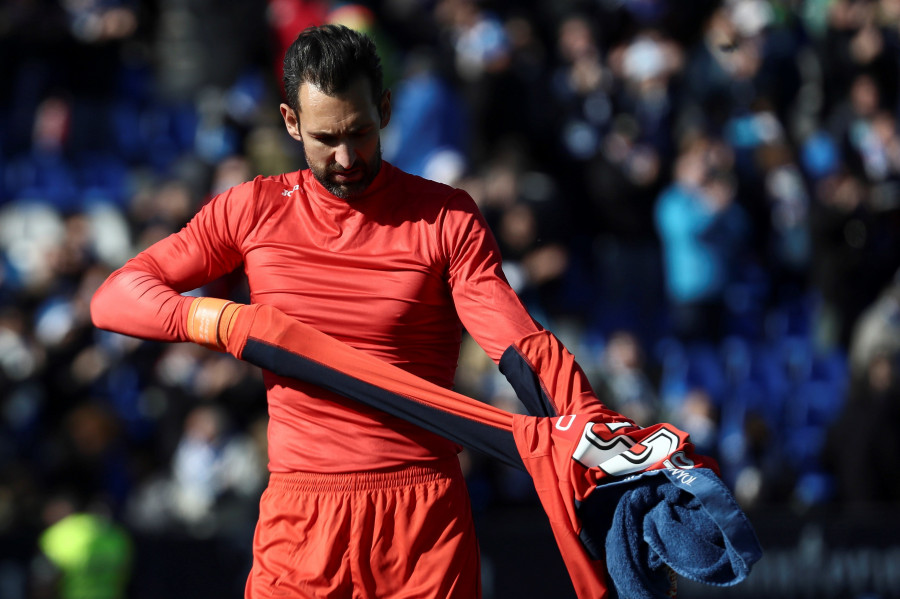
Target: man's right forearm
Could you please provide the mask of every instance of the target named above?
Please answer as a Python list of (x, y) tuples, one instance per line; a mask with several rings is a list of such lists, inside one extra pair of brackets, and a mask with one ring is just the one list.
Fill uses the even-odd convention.
[(111, 275), (95, 293), (91, 302), (91, 315), (94, 325), (99, 328), (146, 339), (161, 341), (184, 341), (189, 340), (186, 329), (187, 314), (192, 298), (181, 295), (151, 272), (143, 270), (137, 265), (130, 263)]

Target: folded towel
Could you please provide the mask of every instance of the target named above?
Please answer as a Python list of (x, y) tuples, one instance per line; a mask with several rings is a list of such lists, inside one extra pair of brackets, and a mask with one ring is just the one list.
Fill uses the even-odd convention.
[[(666, 469), (647, 472), (627, 480), (599, 486), (578, 508), (584, 516), (583, 540), (595, 548), (597, 539), (604, 539), (606, 566), (614, 588), (621, 599), (656, 599), (674, 596), (676, 574), (698, 582), (716, 586), (730, 586), (745, 580), (753, 564), (761, 558), (762, 552), (750, 522), (720, 478), (706, 467), (688, 470)], [(606, 519), (612, 508), (611, 523)]]

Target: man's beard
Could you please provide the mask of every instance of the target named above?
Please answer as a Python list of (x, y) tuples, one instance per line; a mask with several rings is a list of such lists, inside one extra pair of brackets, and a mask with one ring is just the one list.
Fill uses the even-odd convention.
[(331, 174), (342, 172), (333, 165), (327, 166), (323, 169), (314, 167), (307, 156), (307, 162), (313, 175), (325, 189), (338, 198), (349, 200), (362, 195), (375, 178), (380, 170), (382, 162), (382, 150), (380, 140), (370, 163), (358, 160), (353, 167), (365, 169), (362, 178), (358, 181), (347, 183), (339, 183), (331, 178)]

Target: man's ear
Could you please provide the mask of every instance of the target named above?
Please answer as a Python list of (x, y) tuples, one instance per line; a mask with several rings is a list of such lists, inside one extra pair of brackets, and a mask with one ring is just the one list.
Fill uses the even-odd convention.
[(302, 137), (300, 133), (300, 126), (297, 113), (288, 105), (284, 103), (280, 103), (280, 111), (283, 118), (286, 129), (290, 136), (296, 140), (302, 142)]
[(382, 129), (386, 127), (390, 121), (391, 115), (391, 94), (390, 90), (384, 90), (379, 106), (380, 122), (380, 126)]

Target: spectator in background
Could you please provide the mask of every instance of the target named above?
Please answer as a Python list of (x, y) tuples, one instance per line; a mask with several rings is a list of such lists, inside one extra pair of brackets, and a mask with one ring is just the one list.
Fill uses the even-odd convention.
[[(174, 518), (202, 534), (208, 534), (225, 526), (234, 526), (226, 519), (238, 516), (229, 504), (236, 498), (238, 505), (251, 505), (265, 486), (265, 458), (248, 434), (235, 432), (224, 409), (215, 405), (201, 405), (191, 410), (186, 419), (184, 430), (173, 455), (172, 468), (172, 508)], [(242, 518), (249, 530), (255, 522), (255, 513), (245, 513)]]
[(661, 193), (655, 208), (655, 221), (662, 245), (665, 283), (673, 334), (684, 341), (717, 341), (723, 338), (726, 313), (726, 291), (739, 270), (737, 266), (747, 246), (749, 224), (744, 211), (736, 201), (730, 154), (722, 142), (702, 136), (687, 139), (675, 163), (673, 183)]
[(158, 5), (157, 22), (152, 34), (154, 38), (151, 47), (156, 68), (155, 91), (163, 102), (179, 103), (196, 101), (201, 93), (214, 89), (221, 95), (252, 65), (260, 64), (269, 56), (270, 42), (266, 38), (264, 0), (249, 0), (235, 5), (227, 12), (214, 4), (199, 2), (165, 2)]
[(719, 423), (719, 416), (718, 411), (711, 395), (705, 388), (698, 386), (688, 390), (681, 402), (675, 405), (671, 413), (664, 415), (664, 420), (672, 423), (683, 430), (688, 431), (697, 450), (713, 457), (718, 457), (718, 450), (717, 446)]
[(865, 511), (877, 506), (896, 504), (900, 499), (900, 468), (896, 459), (900, 452), (900, 437), (889, 432), (900, 426), (900, 389), (897, 356), (879, 352), (872, 356), (861, 375), (853, 381), (843, 410), (830, 429), (824, 452), (824, 462), (837, 481), (837, 502), (849, 509)]
[(111, 409), (96, 402), (83, 402), (68, 406), (56, 406), (65, 414), (58, 432), (44, 449), (51, 457), (45, 459), (42, 477), (46, 484), (56, 487), (70, 489), (79, 497), (100, 496), (115, 516), (119, 513), (132, 489), (124, 444), (123, 415), (114, 413)]
[(850, 383), (844, 408), (830, 428), (824, 452), (824, 462), (836, 482), (838, 503), (851, 509), (863, 510), (900, 501), (900, 472), (895, 459), (900, 449), (896, 434), (885, 434), (900, 425), (900, 276), (896, 275), (876, 299), (855, 322), (849, 350)]
[(726, 132), (729, 145), (734, 149), (736, 160), (735, 170), (739, 181), (740, 197), (752, 222), (752, 242), (754, 258), (767, 273), (769, 282), (767, 291), (759, 294), (760, 298), (769, 297), (768, 306), (784, 305), (803, 296), (809, 285), (809, 270), (812, 258), (811, 251), (810, 214), (812, 201), (808, 181), (795, 154), (788, 134), (769, 102), (762, 99), (749, 113), (729, 120)]
[(567, 302), (565, 287), (570, 273), (570, 247), (566, 237), (572, 233), (567, 226), (572, 216), (554, 177), (533, 165), (528, 150), (512, 140), (506, 140), (498, 144), (493, 156), (479, 171), (461, 181), (461, 186), (470, 192), (487, 220), (498, 241), (504, 261), (504, 271), (511, 285), (529, 309), (535, 312), (539, 321), (548, 322), (569, 312), (573, 308)]
[[(688, 49), (679, 102), (679, 120), (691, 123), (707, 123), (715, 129), (721, 129), (732, 111), (734, 100), (735, 75), (738, 63), (734, 54), (740, 40), (738, 28), (722, 5), (718, 5), (703, 22), (702, 35), (698, 43)], [(744, 51), (752, 52), (752, 48)]]
[(79, 506), (77, 501), (64, 494), (49, 499), (43, 511), (47, 526), (39, 538), (40, 551), (32, 566), (33, 599), (126, 599), (133, 566), (133, 541), (128, 531), (114, 521), (99, 503), (91, 506)]
[(271, 57), (271, 69), (275, 81), (280, 82), (283, 75), (283, 67), (282, 58), (289, 47), (296, 37), (297, 33), (310, 26), (320, 25), (327, 22), (327, 16), (332, 3), (328, 0), (266, 0), (266, 20), (273, 38)]
[(32, 200), (39, 198), (61, 211), (72, 211), (78, 208), (79, 200), (75, 169), (69, 158), (71, 149), (72, 103), (64, 94), (56, 94), (41, 101), (35, 108), (31, 148), (27, 151), (14, 155), (6, 168), (6, 184), (15, 190), (15, 195), (21, 198)]
[(476, 163), (490, 158), (492, 141), (502, 137), (503, 133), (509, 130), (508, 107), (515, 105), (515, 100), (509, 97), (508, 81), (511, 58), (511, 44), (501, 18), (477, 0), (441, 0), (435, 7), (434, 15), (442, 29), (442, 34), (449, 43), (456, 82), (469, 109), (472, 131), (476, 133), (468, 148), (472, 161)]
[(871, 147), (879, 142), (878, 137), (873, 137), (875, 119), (883, 111), (883, 100), (878, 84), (870, 74), (860, 73), (855, 76), (850, 84), (843, 100), (839, 102), (829, 114), (827, 125), (831, 137), (839, 144), (848, 167), (855, 174), (862, 177), (872, 174), (880, 175), (880, 171), (886, 167), (879, 165), (878, 147)]
[(764, 241), (768, 268), (771, 273), (773, 284), (782, 299), (796, 298), (804, 293), (809, 284), (808, 272), (813, 259), (810, 226), (811, 197), (802, 173), (787, 143), (779, 142), (761, 149), (758, 155), (761, 170), (764, 174), (765, 200), (769, 221), (764, 229), (767, 233)]
[(821, 347), (847, 350), (855, 322), (864, 309), (884, 287), (900, 264), (900, 249), (897, 238), (899, 209), (882, 210), (874, 204), (870, 185), (866, 181), (845, 171), (824, 178), (816, 188), (811, 216), (813, 248), (812, 283), (821, 296), (821, 305), (816, 316), (816, 328), (817, 342)]
[(851, 378), (860, 379), (865, 376), (871, 362), (879, 355), (885, 355), (895, 360), (900, 359), (900, 271), (898, 271), (892, 280), (880, 294), (875, 301), (866, 308), (855, 324), (849, 349), (849, 363)]
[[(605, 404), (622, 413), (627, 413), (638, 425), (646, 426), (662, 421), (661, 406), (655, 386), (648, 373), (646, 359), (638, 338), (632, 332), (621, 330), (613, 333), (607, 341), (596, 370), (596, 381), (595, 386), (601, 399)], [(693, 430), (685, 428), (693, 434)]]
[(554, 100), (560, 111), (559, 131), (562, 138), (559, 144), (569, 156), (577, 160), (589, 158), (597, 149), (601, 135), (609, 125), (613, 109), (610, 95), (612, 91), (612, 74), (605, 64), (593, 22), (586, 15), (572, 14), (562, 20), (557, 29), (557, 60), (551, 81)]
[(547, 212), (553, 209), (555, 202), (552, 181), (545, 173), (531, 172), (524, 180), (529, 192), (502, 213), (497, 224), (497, 239), (504, 257), (504, 268), (512, 272), (517, 285), (515, 289), (527, 306), (547, 322), (565, 313), (565, 302), (561, 290), (569, 265), (569, 248), (563, 243), (558, 230), (554, 230), (554, 224)]
[(637, 126), (640, 141), (665, 156), (670, 156), (672, 149), (671, 131), (674, 125), (676, 108), (673, 96), (674, 79), (682, 72), (684, 64), (684, 52), (681, 46), (660, 30), (647, 28), (640, 31), (630, 39), (618, 45), (611, 50), (608, 61), (619, 83), (616, 98), (616, 110), (632, 116)]
[(835, 105), (843, 100), (847, 90), (854, 86), (854, 82), (861, 74), (869, 77), (875, 82), (885, 107), (896, 108), (898, 99), (898, 74), (900, 67), (900, 55), (897, 51), (897, 13), (890, 8), (890, 2), (863, 2), (855, 0), (837, 0), (830, 3), (827, 9), (827, 24), (819, 50), (823, 72), (824, 109), (826, 114), (830, 113)]
[(394, 102), (397, 112), (385, 132), (384, 151), (385, 159), (407, 172), (452, 185), (456, 183), (467, 170), (468, 125), (466, 108), (457, 92), (448, 82), (435, 63), (436, 58), (425, 48), (411, 52), (407, 59), (404, 77), (393, 92)]

